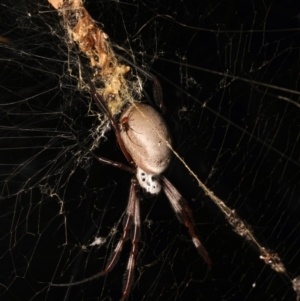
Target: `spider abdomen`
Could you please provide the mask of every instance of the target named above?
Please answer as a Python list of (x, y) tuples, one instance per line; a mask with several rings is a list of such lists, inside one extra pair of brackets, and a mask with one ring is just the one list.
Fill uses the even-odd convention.
[(169, 148), (167, 144), (171, 145), (171, 136), (166, 124), (161, 115), (149, 105), (140, 103), (136, 103), (130, 106), (122, 115), (120, 119), (122, 126), (120, 135), (128, 152), (138, 167), (147, 173), (154, 175), (159, 175), (167, 168), (170, 162), (172, 155), (171, 149)]

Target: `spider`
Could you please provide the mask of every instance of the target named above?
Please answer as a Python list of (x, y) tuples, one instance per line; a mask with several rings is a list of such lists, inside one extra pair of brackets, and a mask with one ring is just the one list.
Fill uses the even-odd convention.
[(185, 200), (182, 196), (166, 177), (162, 175), (169, 165), (172, 157), (170, 132), (162, 116), (165, 111), (160, 83), (153, 75), (143, 70), (140, 67), (134, 66), (140, 71), (148, 77), (154, 82), (154, 98), (158, 106), (162, 112), (162, 115), (151, 106), (147, 104), (136, 102), (128, 106), (122, 114), (118, 121), (115, 120), (106, 105), (107, 101), (109, 100), (98, 94), (93, 83), (89, 80), (92, 96), (94, 100), (108, 118), (114, 131), (119, 145), (129, 164), (127, 165), (107, 159), (108, 158), (99, 157), (92, 153), (93, 157), (101, 163), (107, 164), (127, 171), (133, 174), (131, 181), (128, 203), (124, 216), (123, 227), (123, 234), (110, 256), (104, 269), (100, 272), (90, 277), (80, 281), (63, 284), (57, 284), (51, 283), (50, 286), (71, 286), (78, 285), (93, 280), (110, 272), (116, 264), (120, 256), (124, 244), (129, 236), (132, 244), (126, 271), (121, 300), (122, 301), (128, 298), (132, 284), (135, 266), (135, 262), (138, 251), (138, 244), (140, 237), (140, 202), (138, 197), (140, 188), (152, 195), (156, 195), (163, 191), (167, 197), (179, 221), (187, 227), (195, 247), (210, 267), (211, 261), (206, 250), (202, 244), (197, 233), (191, 210)]

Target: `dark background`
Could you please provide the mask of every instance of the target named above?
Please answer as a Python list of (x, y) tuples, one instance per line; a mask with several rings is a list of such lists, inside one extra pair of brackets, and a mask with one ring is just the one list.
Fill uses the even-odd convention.
[[(174, 159), (166, 175), (185, 197), (193, 211), (197, 228), (213, 263), (210, 270), (194, 248), (187, 231), (177, 220), (164, 196), (141, 200), (142, 229), (131, 300), (297, 300), (290, 281), (299, 275), (300, 248), (299, 201), (299, 14), (296, 2), (287, 1), (283, 4), (270, 1), (169, 1), (86, 1), (85, 6), (114, 43), (125, 49), (116, 51), (156, 75), (162, 84), (167, 112), (166, 119), (173, 135), (174, 147), (203, 182), (247, 223), (262, 246), (277, 252), (288, 270), (285, 274), (278, 274), (263, 263), (255, 246), (236, 234), (225, 219), (222, 213), (203, 192), (183, 165)], [(66, 44), (64, 28), (58, 15), (46, 1), (6, 1), (0, 5), (0, 34), (10, 40), (1, 44), (0, 79), (1, 110), (0, 173), (1, 255), (0, 292), (1, 300), (118, 300), (121, 295), (123, 278), (130, 250), (130, 242), (125, 246), (118, 264), (109, 275), (70, 289), (49, 287), (48, 282), (61, 283), (86, 278), (101, 270), (121, 235), (121, 218), (127, 203), (131, 174), (97, 163), (86, 151), (99, 136), (97, 108), (78, 83), (78, 51)], [(108, 131), (96, 151), (98, 155), (126, 163), (112, 133)], [(99, 248), (89, 246), (96, 236), (107, 237), (106, 243)], [(141, 75), (147, 95), (152, 96), (152, 83)]]

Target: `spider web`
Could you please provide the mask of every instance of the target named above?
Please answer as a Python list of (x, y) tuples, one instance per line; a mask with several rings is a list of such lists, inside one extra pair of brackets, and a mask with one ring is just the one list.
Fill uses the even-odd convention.
[[(264, 263), (255, 247), (234, 232), (222, 213), (198, 186), (185, 167), (175, 158), (166, 175), (185, 197), (192, 209), (199, 234), (214, 264), (209, 270), (196, 251), (184, 226), (180, 225), (164, 196), (141, 200), (141, 239), (130, 300), (297, 300), (291, 281), (300, 274), (299, 175), (299, 15), (292, 3), (287, 6), (269, 1), (233, 2), (214, 1), (188, 2), (170, 1), (139, 1), (89, 1), (84, 6), (109, 36), (117, 52), (158, 77), (162, 85), (167, 112), (166, 119), (173, 134), (174, 148), (209, 189), (235, 211), (250, 228), (261, 245), (279, 255), (286, 268), (286, 273), (277, 273)], [(71, 288), (50, 287), (49, 283), (64, 283), (89, 277), (101, 270), (122, 233), (122, 218), (128, 199), (130, 174), (97, 163), (86, 150), (93, 148), (98, 155), (126, 163), (105, 120), (82, 86), (80, 53), (68, 44), (62, 22), (56, 11), (45, 1), (9, 1), (0, 3), (1, 31), (1, 78), (1, 157), (1, 253), (0, 294), (2, 300), (117, 300), (121, 297), (123, 277), (130, 250), (130, 243), (126, 244), (118, 264), (108, 276)], [(132, 67), (132, 80), (138, 79), (137, 96), (141, 88), (152, 99), (152, 83)]]

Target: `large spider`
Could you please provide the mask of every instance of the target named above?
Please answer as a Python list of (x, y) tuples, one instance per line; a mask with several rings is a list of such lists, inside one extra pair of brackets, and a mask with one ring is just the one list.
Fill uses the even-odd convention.
[[(138, 251), (138, 245), (140, 233), (140, 215), (138, 191), (141, 186), (144, 191), (153, 195), (157, 195), (162, 190), (168, 198), (173, 209), (179, 221), (185, 225), (188, 229), (195, 247), (203, 257), (210, 267), (211, 262), (206, 250), (201, 243), (196, 230), (191, 210), (183, 197), (167, 178), (161, 174), (168, 168), (172, 157), (171, 144), (171, 136), (167, 126), (161, 114), (156, 111), (152, 106), (145, 104), (136, 102), (128, 106), (120, 117), (118, 122), (114, 119), (106, 104), (109, 99), (104, 99), (104, 96), (98, 94), (92, 82), (89, 81), (93, 98), (97, 104), (108, 118), (113, 128), (119, 145), (130, 166), (101, 157), (92, 154), (99, 162), (113, 166), (127, 171), (134, 174), (131, 181), (128, 204), (125, 212), (123, 226), (123, 233), (121, 238), (111, 254), (103, 271), (83, 280), (75, 282), (63, 284), (57, 284), (51, 283), (51, 286), (74, 286), (95, 279), (108, 273), (113, 269), (118, 260), (125, 242), (129, 235), (132, 245), (127, 267), (121, 300), (126, 300), (129, 295), (133, 279), (136, 258)], [(160, 83), (154, 76), (138, 67), (135, 67), (153, 80), (155, 100), (163, 114), (165, 110), (162, 98), (162, 93)]]

